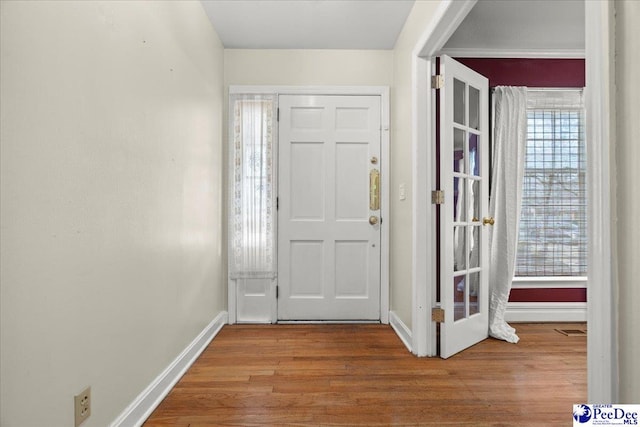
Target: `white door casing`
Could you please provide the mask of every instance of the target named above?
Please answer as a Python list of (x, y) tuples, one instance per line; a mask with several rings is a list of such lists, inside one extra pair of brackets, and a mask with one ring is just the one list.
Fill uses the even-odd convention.
[[(279, 100), (279, 151), (278, 266), (278, 320), (324, 321), (341, 320), (381, 320), (380, 263), (381, 236), (380, 231), (380, 210), (370, 210), (370, 174), (373, 169), (380, 171), (381, 159), (381, 96), (293, 95), (280, 95)], [(370, 216), (379, 219), (376, 224), (370, 224)]]
[(488, 194), (489, 168), (488, 150), (489, 140), (488, 103), (488, 79), (447, 56), (442, 55), (440, 65), (441, 74), (444, 78), (444, 86), (440, 91), (440, 179), (445, 201), (441, 208), (440, 223), (441, 273), (440, 278), (441, 305), (445, 313), (440, 335), (441, 343), (441, 357), (446, 358), (488, 337), (488, 243), (490, 219), (485, 217), (488, 213)]

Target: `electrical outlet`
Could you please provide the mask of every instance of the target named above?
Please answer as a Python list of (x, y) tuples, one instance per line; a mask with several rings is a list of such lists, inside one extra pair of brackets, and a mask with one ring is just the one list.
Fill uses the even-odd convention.
[(75, 427), (79, 426), (90, 416), (91, 412), (91, 387), (87, 387), (84, 391), (74, 397)]

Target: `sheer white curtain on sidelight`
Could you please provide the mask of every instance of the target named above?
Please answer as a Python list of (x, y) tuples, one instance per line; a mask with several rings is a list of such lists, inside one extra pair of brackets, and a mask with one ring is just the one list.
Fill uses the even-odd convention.
[(274, 144), (276, 140), (276, 95), (231, 95), (229, 116), (230, 136), (229, 191), (229, 278), (234, 279), (272, 279), (276, 277), (275, 225), (274, 220), (276, 185), (274, 162)]
[(490, 213), (495, 220), (489, 239), (490, 251), (490, 292), (489, 315), (489, 334), (493, 337), (517, 344), (519, 339), (514, 328), (508, 325), (504, 318), (514, 275), (521, 205), (527, 132), (527, 90), (523, 87), (510, 87), (498, 86), (493, 95), (493, 150)]

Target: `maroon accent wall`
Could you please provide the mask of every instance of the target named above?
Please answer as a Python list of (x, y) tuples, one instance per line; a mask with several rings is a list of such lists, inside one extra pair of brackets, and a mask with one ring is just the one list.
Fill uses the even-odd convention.
[(512, 288), (509, 301), (514, 302), (586, 302), (586, 288), (558, 288), (530, 289), (518, 288), (513, 290)]
[[(550, 59), (508, 58), (454, 58), (459, 62), (488, 78), (490, 87), (502, 85), (536, 87), (560, 87), (565, 88), (585, 86), (585, 59)], [(514, 302), (586, 302), (586, 288), (556, 288), (534, 289), (519, 288), (512, 289), (509, 301)]]
[(521, 59), (515, 58), (454, 58), (463, 64), (488, 78), (490, 87), (501, 85), (536, 87), (585, 87), (585, 59), (531, 59), (525, 58)]

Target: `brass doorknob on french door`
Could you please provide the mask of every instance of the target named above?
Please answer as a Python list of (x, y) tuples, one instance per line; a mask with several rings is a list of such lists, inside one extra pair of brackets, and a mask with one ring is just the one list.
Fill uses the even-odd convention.
[(370, 216), (369, 221), (369, 222), (371, 225), (375, 225), (377, 224), (379, 220), (377, 216)]
[(483, 225), (494, 225), (495, 221), (493, 217), (484, 217), (483, 220)]

